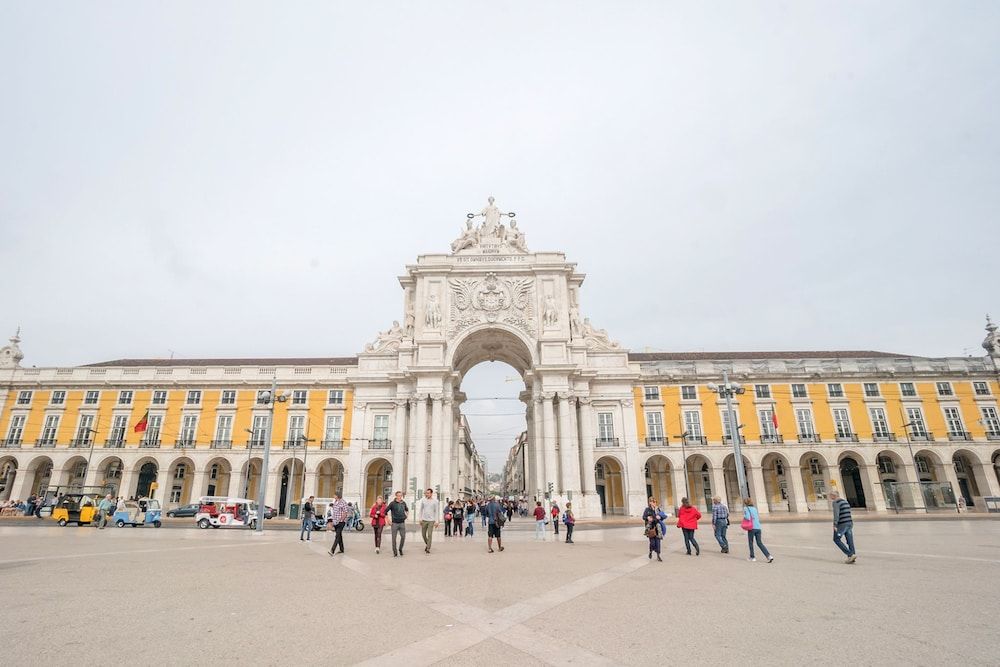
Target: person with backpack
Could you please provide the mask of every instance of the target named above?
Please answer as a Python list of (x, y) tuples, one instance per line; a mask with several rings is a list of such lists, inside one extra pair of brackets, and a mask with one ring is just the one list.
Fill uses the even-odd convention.
[[(850, 505), (848, 501), (840, 497), (839, 491), (830, 491), (829, 497), (832, 499), (833, 521), (834, 525), (833, 542), (846, 556), (845, 564), (853, 564), (857, 559), (853, 537), (853, 522)], [(841, 540), (846, 537), (846, 547)]]
[(772, 563), (774, 559), (770, 554), (762, 542), (761, 535), (761, 525), (758, 511), (750, 497), (744, 499), (744, 509), (743, 520), (740, 527), (747, 532), (750, 554), (748, 560), (752, 562), (756, 560), (754, 554), (754, 542), (755, 540), (761, 552), (766, 558), (768, 563)]
[(565, 542), (569, 544), (573, 544), (572, 535), (575, 524), (575, 517), (572, 510), (572, 504), (568, 501), (566, 504), (566, 509), (563, 518), (566, 528), (566, 537)]
[(551, 507), (550, 511), (554, 528), (554, 532), (557, 537), (559, 534), (559, 525), (560, 509), (557, 502), (553, 501)]
[(691, 505), (688, 498), (684, 497), (681, 501), (681, 506), (678, 511), (678, 517), (677, 526), (682, 529), (686, 551), (687, 555), (691, 555), (691, 547), (694, 547), (696, 556), (700, 556), (700, 548), (695, 537), (695, 532), (698, 526), (698, 522), (702, 516), (697, 508)]
[(504, 508), (494, 495), (486, 506), (486, 514), (488, 521), (488, 553), (494, 553), (493, 546), (493, 539), (496, 539), (499, 551), (503, 551), (501, 532), (505, 522), (505, 515)]

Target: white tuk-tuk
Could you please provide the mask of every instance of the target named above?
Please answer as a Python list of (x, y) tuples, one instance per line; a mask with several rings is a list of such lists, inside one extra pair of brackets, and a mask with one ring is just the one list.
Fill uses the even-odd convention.
[(199, 499), (200, 508), (195, 517), (197, 526), (203, 529), (225, 527), (246, 527), (255, 528), (258, 517), (254, 501), (245, 498), (213, 496), (204, 496)]

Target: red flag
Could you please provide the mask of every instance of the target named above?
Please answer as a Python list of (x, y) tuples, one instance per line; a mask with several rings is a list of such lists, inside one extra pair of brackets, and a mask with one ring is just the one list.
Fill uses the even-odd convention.
[(147, 429), (148, 423), (149, 411), (147, 410), (142, 418), (134, 427), (134, 433), (144, 433)]
[(772, 408), (771, 421), (775, 431), (777, 431), (779, 427), (776, 411), (776, 409)]

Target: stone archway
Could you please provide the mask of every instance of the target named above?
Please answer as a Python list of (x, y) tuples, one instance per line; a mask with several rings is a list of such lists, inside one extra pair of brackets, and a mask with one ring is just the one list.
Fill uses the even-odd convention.
[[(136, 484), (134, 496), (137, 498), (148, 497), (152, 488), (152, 484), (157, 481), (159, 467), (156, 461), (149, 459), (143, 459), (136, 465)], [(161, 491), (160, 496), (164, 493)]]
[(85, 484), (87, 469), (87, 461), (85, 457), (81, 456), (74, 456), (67, 460), (63, 465), (62, 478), (60, 482), (60, 487), (65, 487), (68, 492), (81, 492)]
[(910, 477), (910, 467), (906, 465), (899, 454), (891, 450), (883, 450), (876, 455), (876, 467), (888, 510), (898, 511), (917, 508), (921, 502), (918, 491)]
[(707, 511), (712, 507), (712, 498), (717, 495), (721, 498), (724, 494), (723, 484), (716, 482), (712, 462), (704, 456), (695, 454), (688, 457), (686, 462), (687, 472), (687, 482), (686, 487), (683, 491), (683, 495), (688, 498), (690, 503)]
[(320, 498), (329, 498), (333, 497), (334, 493), (342, 492), (344, 481), (344, 466), (337, 458), (328, 458), (321, 461), (317, 467), (316, 478), (316, 490), (315, 495)]
[(252, 499), (255, 503), (258, 496), (262, 465), (262, 459), (258, 457), (254, 457), (249, 459), (242, 467), (239, 491), (243, 498)]
[[(967, 507), (977, 508), (977, 500), (982, 507), (982, 496), (988, 495), (988, 481), (985, 477), (984, 465), (976, 454), (968, 450), (958, 450), (951, 456), (958, 484), (957, 494), (964, 500)], [(983, 489), (987, 489), (986, 493), (983, 493)]]
[(9, 456), (0, 458), (0, 501), (15, 500), (23, 500), (25, 499), (12, 498), (13, 491), (18, 472), (17, 470), (18, 464), (16, 459), (12, 456)]
[(107, 456), (98, 463), (96, 468), (97, 472), (95, 484), (106, 487), (108, 492), (115, 496), (125, 495), (125, 491), (121, 489), (122, 476), (124, 471), (124, 464), (121, 458), (117, 456)]
[(661, 507), (670, 508), (675, 507), (675, 491), (673, 483), (673, 472), (670, 462), (665, 456), (659, 454), (648, 457), (645, 464), (646, 497), (653, 497), (659, 502)]
[(786, 457), (781, 454), (771, 452), (765, 455), (762, 460), (761, 466), (764, 483), (764, 495), (770, 512), (790, 511), (792, 503), (790, 499), (792, 492), (792, 486), (789, 478), (791, 473), (789, 463)]
[(869, 500), (865, 490), (867, 484), (866, 475), (862, 469), (857, 456), (850, 452), (842, 455), (839, 462), (840, 476), (843, 488), (842, 492), (844, 497), (852, 508), (867, 508)]
[(370, 507), (374, 505), (377, 496), (381, 496), (388, 502), (392, 497), (393, 473), (391, 463), (383, 458), (377, 458), (368, 463), (365, 482), (365, 499), (363, 507)]
[(799, 464), (806, 501), (806, 505), (809, 510), (816, 510), (825, 511), (829, 509), (829, 503), (827, 497), (831, 487), (828, 463), (824, 457), (815, 451), (810, 451), (805, 453), (800, 457)]
[(161, 499), (161, 503), (173, 507), (190, 503), (192, 497), (195, 468), (193, 461), (189, 458), (183, 457), (174, 460), (169, 466), (168, 471), (167, 488), (158, 490), (157, 497)]
[(40, 456), (32, 460), (28, 465), (25, 473), (30, 481), (26, 487), (27, 495), (34, 494), (44, 496), (46, 491), (52, 486), (53, 462), (48, 456)]
[[(739, 487), (738, 474), (734, 463), (735, 459), (734, 454), (728, 454), (723, 461), (723, 473), (725, 488), (725, 496), (723, 500), (728, 499), (728, 506), (732, 508), (743, 506), (742, 494)], [(760, 494), (763, 490), (758, 491), (751, 473), (751, 463), (747, 457), (743, 456), (744, 473), (750, 497), (754, 499), (759, 511), (766, 511), (767, 504), (762, 505)]]
[(219, 457), (208, 462), (205, 472), (205, 488), (201, 489), (195, 489), (193, 494), (212, 496), (226, 496), (230, 495), (230, 491), (232, 478), (232, 467), (229, 461), (225, 458)]
[(603, 515), (624, 515), (626, 511), (625, 501), (627, 494), (625, 487), (625, 477), (623, 473), (624, 468), (619, 460), (613, 456), (603, 456), (595, 463), (595, 478), (597, 493), (600, 500)]

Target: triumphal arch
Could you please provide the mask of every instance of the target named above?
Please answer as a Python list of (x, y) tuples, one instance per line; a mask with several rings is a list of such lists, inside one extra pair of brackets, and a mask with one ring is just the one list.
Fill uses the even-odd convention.
[[(418, 488), (440, 488), (441, 498), (462, 496), (465, 486), (459, 474), (461, 407), (466, 397), (460, 389), (463, 376), (482, 361), (503, 361), (521, 373), (526, 388), (520, 397), (526, 407), (527, 435), (524, 466), (528, 492), (553, 494), (572, 501), (579, 516), (601, 515), (594, 479), (595, 449), (599, 434), (598, 412), (613, 416), (607, 432), (621, 433), (625, 442), (636, 442), (633, 389), (639, 374), (629, 367), (628, 353), (581, 313), (581, 290), (585, 277), (561, 252), (532, 252), (514, 214), (500, 210), (491, 197), (480, 213), (471, 213), (449, 253), (420, 255), (401, 278), (403, 314), (358, 356), (353, 427), (359, 439), (375, 427), (367, 422), (377, 413), (392, 412), (392, 466), (397, 487), (405, 480), (414, 480)], [(627, 504), (642, 507), (644, 486), (636, 483)], [(639, 455), (624, 446), (617, 451), (628, 460)], [(623, 469), (640, 469), (639, 461), (622, 460)], [(365, 469), (364, 460), (349, 463), (348, 471)]]

